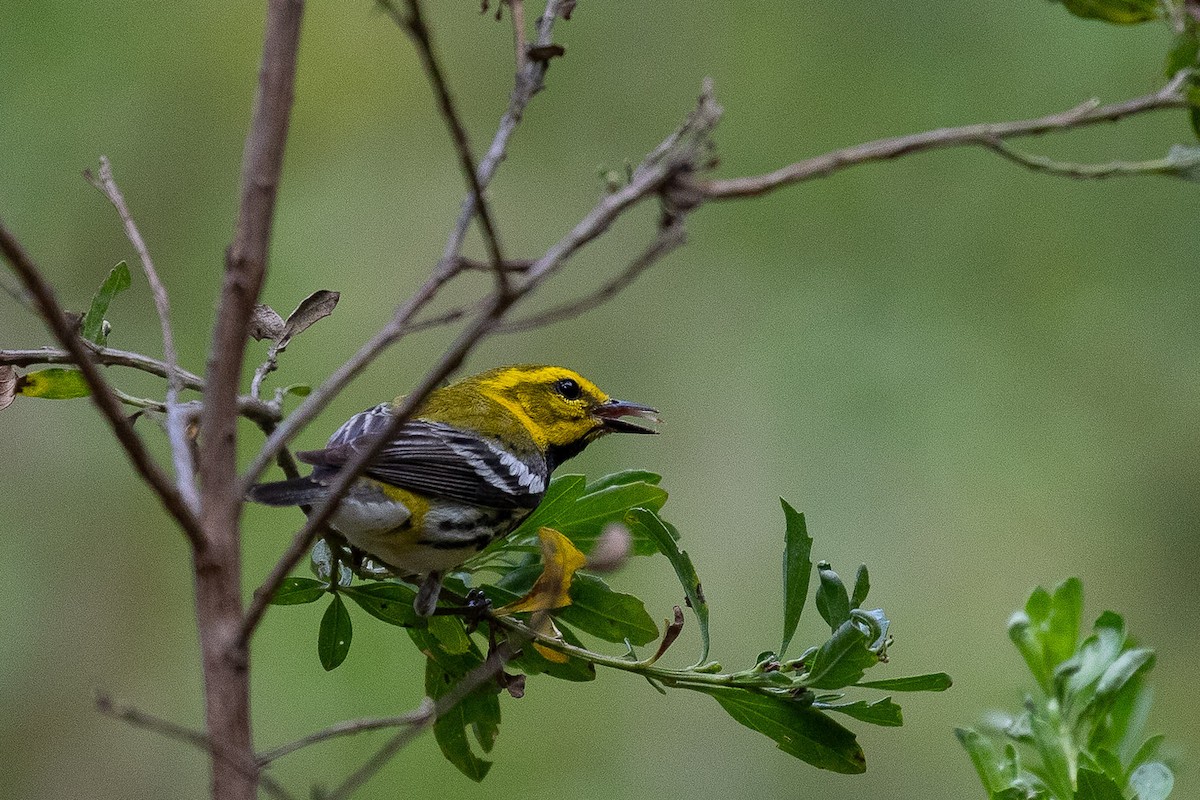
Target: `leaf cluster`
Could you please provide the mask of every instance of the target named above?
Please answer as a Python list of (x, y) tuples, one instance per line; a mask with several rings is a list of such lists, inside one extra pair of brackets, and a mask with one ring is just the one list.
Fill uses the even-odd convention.
[(1100, 615), (1088, 636), (1082, 635), (1083, 588), (1078, 578), (1069, 578), (1050, 592), (1039, 586), (1009, 622), (1008, 633), (1037, 683), (1038, 691), (1026, 697), (1024, 710), (1015, 716), (999, 715), (986, 733), (964, 727), (955, 732), (973, 762), (990, 800), (1165, 800), (1175, 784), (1173, 772), (1159, 756), (1163, 736), (1142, 737), (1152, 695), (1145, 679), (1155, 660), (1154, 650), (1139, 646), (1127, 634), (1123, 617), (1109, 610)]
[[(552, 482), (542, 503), (515, 532), (445, 579), (442, 603), (467, 607), (443, 608), (427, 619), (414, 612), (415, 587), (398, 580), (354, 580), (352, 553), (321, 541), (313, 553), (314, 578), (290, 577), (272, 600), (279, 605), (305, 604), (332, 594), (318, 629), (317, 654), (326, 670), (338, 667), (349, 654), (353, 625), (345, 599), (376, 620), (403, 628), (426, 659), (426, 693), (436, 702), (456, 690), (462, 699), (439, 713), (432, 732), (446, 758), (473, 781), (486, 777), (500, 720), (500, 694), (524, 695), (527, 677), (543, 675), (569, 681), (593, 681), (598, 665), (641, 675), (659, 690), (686, 689), (709, 695), (736, 721), (774, 740), (782, 751), (820, 768), (845, 773), (863, 772), (866, 761), (855, 735), (835, 715), (882, 726), (902, 725), (901, 708), (887, 695), (868, 699), (846, 698), (846, 691), (861, 688), (878, 692), (941, 691), (951, 684), (945, 673), (864, 681), (865, 671), (888, 661), (889, 622), (882, 609), (864, 609), (871, 583), (866, 566), (860, 567), (850, 590), (827, 562), (816, 563), (817, 585), (814, 604), (827, 632), (795, 658), (784, 657), (803, 615), (814, 568), (803, 515), (784, 502), (784, 631), (778, 652), (761, 652), (746, 669), (730, 672), (710, 659), (709, 608), (695, 565), (679, 544), (680, 533), (660, 515), (668, 496), (657, 474), (632, 469), (589, 482), (581, 475), (560, 476)], [(681, 631), (685, 619), (679, 606), (661, 630), (639, 597), (613, 588), (606, 579), (588, 570), (583, 553), (591, 553), (615, 525), (624, 532), (630, 556), (665, 556), (698, 625), (701, 650), (693, 666), (672, 669), (658, 663)], [(624, 646), (620, 656), (592, 650), (589, 640)], [(479, 677), (503, 645), (504, 666)]]

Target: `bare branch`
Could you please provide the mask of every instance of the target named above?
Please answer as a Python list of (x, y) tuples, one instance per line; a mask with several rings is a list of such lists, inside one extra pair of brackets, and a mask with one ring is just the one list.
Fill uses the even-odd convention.
[(514, 41), (515, 64), (518, 74), (523, 70), (528, 59), (526, 51), (527, 47), (525, 24), (525, 17), (523, 0), (507, 0), (510, 7)]
[(1163, 158), (1140, 161), (1126, 161), (1120, 160), (1095, 164), (1057, 161), (1046, 157), (1025, 153), (997, 140), (984, 146), (1006, 159), (1035, 172), (1083, 180), (1100, 179), (1119, 176), (1152, 175), (1183, 177), (1200, 169), (1200, 155), (1189, 153), (1185, 155), (1170, 155)]
[(257, 762), (263, 766), (303, 748), (334, 738), (387, 728), (426, 724), (434, 716), (435, 704), (426, 697), (416, 710), (397, 716), (344, 721), (315, 732), (289, 743), (260, 754)]
[(0, 290), (6, 294), (14, 301), (31, 313), (37, 315), (38, 311), (31, 297), (23, 290), (10, 285), (5, 281), (0, 280)]
[(991, 147), (993, 142), (1073, 129), (1103, 122), (1116, 121), (1132, 115), (1159, 110), (1185, 107), (1188, 102), (1183, 90), (1191, 70), (1183, 70), (1158, 92), (1114, 104), (1102, 105), (1092, 101), (1063, 112), (1026, 120), (938, 129), (911, 135), (877, 140), (838, 150), (789, 165), (764, 175), (696, 182), (695, 189), (707, 199), (728, 199), (761, 195), (782, 187), (830, 175), (849, 167), (900, 157), (911, 153), (956, 146), (974, 146)]
[[(263, 286), (293, 101), (301, 27), (305, 5), (303, 0), (267, 0), (265, 30), (257, 87), (243, 153), (238, 207), (233, 240), (227, 251), (214, 331), (209, 353), (200, 426), (199, 472), (201, 491), (201, 522), (204, 546), (194, 556), (196, 611), (202, 659), (207, 733), (242, 759), (253, 762), (248, 652), (239, 645), (238, 631), (243, 617), (241, 533), (240, 520), (243, 498), (237, 471), (237, 423), (239, 391), (251, 316)], [(253, 800), (257, 794), (258, 776), (226, 769), (214, 758), (212, 762), (212, 795), (219, 800)]]
[(499, 323), (494, 329), (494, 333), (510, 333), (527, 331), (579, 316), (609, 300), (633, 283), (644, 271), (672, 251), (685, 243), (686, 238), (682, 220), (677, 220), (659, 231), (652, 243), (619, 274), (592, 293), (575, 301), (544, 311), (523, 319)]
[(207, 735), (202, 732), (144, 712), (132, 706), (116, 704), (108, 694), (98, 694), (95, 700), (96, 709), (102, 715), (189, 745), (226, 763), (250, 777), (258, 779), (264, 791), (280, 800), (290, 800), (291, 795), (272, 779), (260, 773), (259, 764), (248, 764), (237, 759), (234, 754), (226, 752), (223, 748), (214, 745)]
[[(129, 367), (163, 378), (168, 377), (168, 368), (165, 363), (138, 353), (97, 346), (84, 340), (83, 345), (90, 350), (92, 360), (103, 366), (122, 366)], [(50, 348), (37, 348), (21, 350), (0, 350), (0, 364), (9, 364), (15, 366), (27, 366), (37, 364), (71, 364), (76, 363), (75, 357), (66, 350)], [(203, 382), (200, 377), (185, 370), (180, 370), (180, 377), (185, 388), (196, 390), (203, 390)]]
[(448, 692), (436, 701), (429, 712), (407, 724), (358, 769), (333, 791), (322, 795), (322, 800), (345, 800), (380, 770), (388, 761), (414, 738), (452, 709), (474, 690), (497, 677), (514, 654), (509, 642), (501, 642), (488, 656), (484, 662), (465, 676)]
[(109, 424), (137, 471), (158, 496), (164, 507), (176, 520), (193, 546), (198, 548), (202, 540), (198, 521), (176, 488), (148, 452), (122, 410), (120, 402), (92, 359), (76, 330), (68, 324), (65, 314), (52, 289), (21, 245), (0, 220), (0, 250), (37, 305), (42, 318), (60, 345), (71, 354), (73, 362), (78, 366), (91, 391), (91, 398)]
[[(428, 280), (403, 304), (397, 309), (389, 323), (359, 349), (355, 354), (309, 395), (267, 440), (243, 477), (242, 492), (257, 479), (280, 451), (364, 369), (388, 347), (412, 330), (411, 321), (459, 271), (460, 252), (475, 208), (475, 192), (469, 192), (463, 203), (438, 266)], [(488, 151), (478, 165), (477, 178), (481, 189), (486, 188), (507, 153), (508, 144), (533, 96), (543, 88), (547, 63), (530, 60), (523, 71), (517, 74), (508, 109), (501, 119)], [(549, 44), (560, 0), (547, 0), (546, 10), (537, 25), (539, 46)]]
[(434, 89), (441, 113), (448, 127), (469, 190), (474, 199), (475, 210), (480, 222), (495, 274), (497, 290), (502, 293), (509, 292), (509, 280), (492, 214), (483, 194), (483, 184), (480, 180), (465, 128), (456, 108), (440, 62), (433, 48), (430, 31), (424, 21), (419, 0), (406, 0), (409, 12), (406, 17), (388, 0), (377, 0), (397, 24), (404, 28), (415, 43), (420, 54), (423, 67)]
[(138, 255), (151, 290), (160, 322), (165, 362), (168, 368), (168, 385), (166, 395), (166, 427), (176, 474), (176, 483), (182, 496), (194, 513), (200, 508), (195, 481), (195, 469), (186, 432), (186, 424), (178, 412), (179, 394), (183, 386), (173, 332), (170, 322), (170, 307), (167, 291), (158, 274), (144, 241), (113, 175), (111, 165), (106, 156), (100, 156), (99, 178), (95, 178), (88, 172), (84, 172), (90, 183), (105, 195), (116, 210), (123, 224), (127, 238)]

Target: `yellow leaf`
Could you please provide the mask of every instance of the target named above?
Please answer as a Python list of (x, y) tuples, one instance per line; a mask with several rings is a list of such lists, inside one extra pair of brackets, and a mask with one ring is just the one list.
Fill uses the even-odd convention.
[(547, 527), (541, 527), (538, 532), (543, 560), (543, 571), (530, 591), (523, 597), (497, 610), (500, 613), (533, 612), (546, 611), (570, 605), (569, 590), (574, 573), (586, 563), (586, 558), (562, 533)]
[[(545, 614), (541, 614), (532, 621), (539, 633), (561, 640), (561, 634), (550, 617)], [(537, 642), (532, 642), (534, 649), (547, 660), (560, 665), (569, 661), (569, 656)]]

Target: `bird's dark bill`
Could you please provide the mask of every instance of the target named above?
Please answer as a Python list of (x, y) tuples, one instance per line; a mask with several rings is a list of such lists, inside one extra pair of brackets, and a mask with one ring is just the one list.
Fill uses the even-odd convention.
[(602, 421), (606, 430), (614, 432), (649, 434), (657, 434), (656, 430), (622, 419), (622, 417), (631, 416), (638, 417), (656, 422), (661, 422), (658, 416), (658, 411), (651, 407), (636, 403), (611, 399), (599, 407), (592, 413)]

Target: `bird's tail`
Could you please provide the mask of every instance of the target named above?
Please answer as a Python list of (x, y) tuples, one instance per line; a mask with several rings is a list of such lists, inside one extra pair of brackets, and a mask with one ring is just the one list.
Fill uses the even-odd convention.
[(283, 481), (254, 485), (247, 493), (247, 497), (253, 501), (272, 506), (314, 505), (324, 499), (329, 494), (327, 486), (307, 476)]

